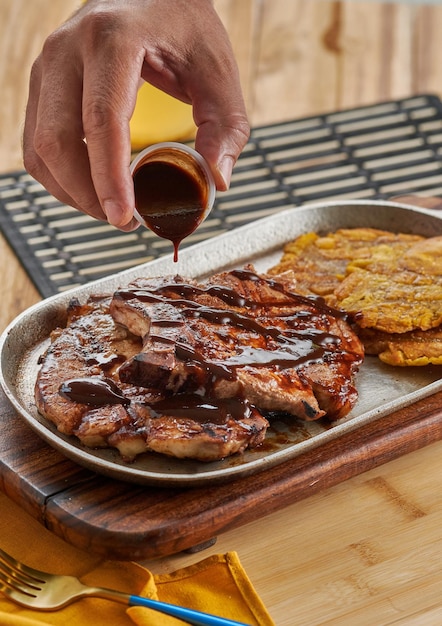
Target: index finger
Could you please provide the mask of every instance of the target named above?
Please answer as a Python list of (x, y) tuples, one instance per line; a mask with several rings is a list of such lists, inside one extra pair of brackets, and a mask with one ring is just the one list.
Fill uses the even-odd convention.
[(110, 223), (118, 227), (126, 226), (133, 219), (134, 199), (133, 183), (129, 168), (131, 157), (131, 150), (129, 122), (135, 106), (142, 61), (136, 58), (130, 59), (114, 43), (102, 45), (97, 41), (94, 58), (85, 60), (84, 69), (83, 98), (82, 106), (83, 112), (83, 126), (89, 158), (92, 179), (98, 199)]

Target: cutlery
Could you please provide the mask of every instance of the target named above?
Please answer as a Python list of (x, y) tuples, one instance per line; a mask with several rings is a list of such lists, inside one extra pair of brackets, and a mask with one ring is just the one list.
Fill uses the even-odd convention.
[(194, 626), (251, 626), (244, 623), (208, 614), (184, 607), (104, 588), (84, 586), (76, 577), (50, 574), (27, 566), (12, 557), (0, 549), (0, 591), (15, 603), (28, 608), (44, 611), (50, 611), (60, 609), (77, 600), (87, 597), (98, 597), (132, 606), (143, 606), (174, 617)]

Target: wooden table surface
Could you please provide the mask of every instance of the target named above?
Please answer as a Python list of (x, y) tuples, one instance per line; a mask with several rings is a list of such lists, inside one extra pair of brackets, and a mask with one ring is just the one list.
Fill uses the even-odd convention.
[[(277, 626), (316, 625), (433, 625), (442, 623), (442, 571), (440, 561), (442, 542), (442, 442), (433, 444), (349, 480), (241, 528), (225, 533), (203, 555), (235, 549)], [(442, 65), (440, 61), (440, 35), (442, 31), (442, 5), (420, 6), (399, 3), (317, 0), (214, 0), (229, 31), (238, 60), (251, 123), (258, 125), (424, 93), (442, 94)], [(22, 168), (20, 138), (30, 65), (45, 38), (79, 3), (73, 0), (0, 0), (0, 172)], [(20, 312), (40, 298), (4, 239), (0, 237), (1, 279), (0, 331)], [(147, 564), (154, 572), (170, 571), (197, 559), (187, 553)], [(0, 506), (5, 506), (5, 496), (0, 496)]]

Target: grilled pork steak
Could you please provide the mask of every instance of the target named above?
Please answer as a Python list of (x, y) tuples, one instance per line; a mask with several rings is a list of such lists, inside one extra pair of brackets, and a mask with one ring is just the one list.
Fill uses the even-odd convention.
[(151, 390), (120, 382), (117, 369), (128, 359), (139, 353), (142, 348), (141, 340), (114, 321), (109, 312), (109, 298), (94, 298), (85, 305), (74, 304), (70, 306), (66, 328), (54, 330), (51, 338), (52, 342), (42, 360), (35, 387), (36, 404), (40, 413), (55, 424), (60, 432), (78, 437), (83, 444), (90, 447), (116, 447), (124, 459), (131, 460), (141, 453), (152, 451), (182, 458), (191, 458), (203, 461), (217, 460), (257, 445), (264, 440), (268, 422), (247, 400), (239, 399), (209, 402), (200, 396), (185, 393), (177, 399), (167, 397), (155, 390)]
[(51, 345), (43, 358), (36, 385), (36, 400), (39, 411), (55, 424), (62, 433), (76, 435), (86, 446), (115, 446), (126, 460), (146, 451), (153, 451), (178, 457), (208, 461), (217, 460), (260, 444), (264, 439), (268, 425), (266, 411), (282, 411), (306, 419), (316, 419), (326, 414), (332, 420), (346, 415), (358, 397), (352, 380), (363, 358), (362, 345), (341, 314), (326, 306), (322, 301), (293, 294), (275, 279), (257, 275), (251, 267), (215, 275), (205, 284), (178, 277), (142, 279), (114, 293), (111, 298), (93, 298), (85, 305), (74, 304), (70, 308), (67, 327), (54, 332)]
[(348, 413), (356, 401), (357, 393), (352, 381), (363, 357), (362, 345), (343, 317), (318, 300), (299, 296), (285, 289), (281, 282), (258, 275), (250, 268), (214, 275), (204, 286), (179, 278), (138, 280), (126, 289), (115, 292), (110, 307), (113, 318), (143, 340), (143, 350), (123, 364), (119, 369), (120, 381), (172, 393), (204, 393), (216, 398), (244, 397), (262, 410), (285, 411), (307, 420), (316, 419), (326, 414), (334, 420)]

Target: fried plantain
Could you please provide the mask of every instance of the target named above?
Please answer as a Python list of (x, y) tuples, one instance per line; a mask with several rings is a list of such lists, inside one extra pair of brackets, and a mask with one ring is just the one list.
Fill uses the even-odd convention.
[(282, 274), (300, 293), (322, 296), (329, 305), (346, 311), (353, 319), (358, 333), (368, 354), (378, 354), (382, 361), (395, 365), (413, 365), (442, 364), (442, 237), (425, 238), (418, 235), (392, 232), (369, 228), (338, 229), (324, 236), (313, 233), (304, 234), (286, 245), (280, 262), (268, 272), (274, 275)]

